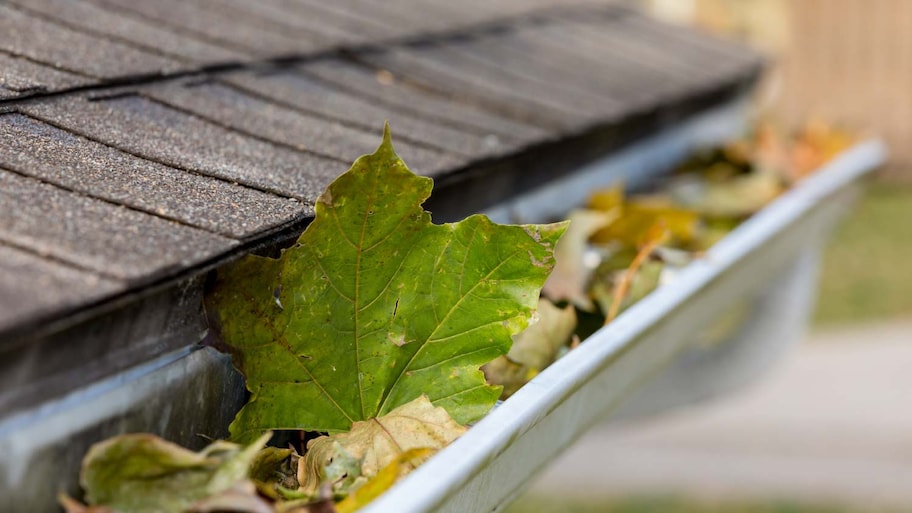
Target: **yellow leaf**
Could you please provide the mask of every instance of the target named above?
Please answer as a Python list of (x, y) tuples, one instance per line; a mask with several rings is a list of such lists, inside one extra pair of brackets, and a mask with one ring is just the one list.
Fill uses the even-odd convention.
[(667, 201), (660, 198), (651, 197), (640, 200), (633, 199), (625, 206), (621, 217), (606, 227), (601, 229), (591, 237), (592, 242), (599, 244), (607, 244), (613, 242), (619, 242), (624, 245), (632, 247), (639, 247), (649, 242), (649, 234), (652, 227), (658, 224), (663, 224), (673, 238), (683, 244), (688, 244), (696, 238), (701, 224), (699, 214), (691, 210), (673, 206)]
[(605, 212), (612, 212), (623, 206), (624, 200), (624, 193), (622, 185), (616, 185), (611, 187), (598, 190), (592, 193), (589, 198), (588, 209), (597, 210)]

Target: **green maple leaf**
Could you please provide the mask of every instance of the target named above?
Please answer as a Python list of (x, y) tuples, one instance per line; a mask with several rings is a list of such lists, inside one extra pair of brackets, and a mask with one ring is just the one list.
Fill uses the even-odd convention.
[(374, 154), (362, 156), (317, 199), (315, 218), (294, 246), (284, 251), (279, 260), (251, 256), (221, 271), (207, 303), (223, 339), (230, 348), (239, 369), (245, 374), (251, 398), (229, 427), (234, 439), (250, 440), (266, 429), (297, 429), (334, 432), (349, 430), (353, 422), (378, 417), (424, 394), (461, 424), (477, 420), (495, 404), (500, 388), (486, 385), (480, 366), (510, 350), (511, 336), (525, 328), (538, 300), (539, 292), (553, 265), (553, 247), (567, 225), (500, 226), (477, 214), (457, 223), (435, 225), (421, 205), (431, 193), (432, 179), (414, 175), (394, 152), (387, 127), (383, 142)]

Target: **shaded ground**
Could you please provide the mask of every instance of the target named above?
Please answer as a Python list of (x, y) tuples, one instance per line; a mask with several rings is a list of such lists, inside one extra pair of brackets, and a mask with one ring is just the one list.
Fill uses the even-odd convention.
[[(569, 497), (584, 502), (552, 511), (656, 512), (727, 511), (833, 511), (912, 510), (912, 326), (911, 320), (815, 334), (766, 380), (747, 392), (715, 403), (636, 424), (598, 427), (550, 467), (533, 489), (534, 496)], [(587, 499), (658, 494), (685, 495), (701, 501), (699, 508), (687, 502), (659, 499), (644, 500), (598, 501), (593, 509), (584, 509)], [(790, 503), (843, 504), (852, 509), (804, 509), (773, 501), (782, 499)], [(539, 511), (529, 501), (510, 511)], [(720, 501), (728, 505), (719, 510), (709, 505)]]

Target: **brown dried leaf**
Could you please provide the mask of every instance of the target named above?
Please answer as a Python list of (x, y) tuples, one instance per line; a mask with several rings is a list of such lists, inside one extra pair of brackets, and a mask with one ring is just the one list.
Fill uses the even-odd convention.
[[(393, 410), (387, 415), (354, 423), (350, 432), (321, 437), (309, 442), (307, 451), (298, 468), (298, 478), (302, 491), (316, 491), (329, 477), (325, 470), (338, 459), (359, 462), (359, 468), (350, 472), (360, 472), (359, 476), (371, 478), (407, 451), (420, 448), (441, 449), (464, 433), (466, 428), (456, 423), (443, 408), (433, 406), (425, 395), (416, 399)], [(346, 493), (348, 489), (336, 488), (336, 493)], [(351, 483), (350, 489), (360, 483)]]
[(399, 455), (362, 486), (355, 490), (335, 506), (338, 513), (352, 513), (371, 502), (391, 487), (399, 479), (415, 468), (419, 464), (431, 456), (436, 451), (427, 448), (409, 449)]
[(251, 481), (242, 481), (235, 486), (216, 495), (202, 500), (193, 505), (188, 511), (189, 513), (275, 513), (273, 505), (257, 495), (256, 488)]

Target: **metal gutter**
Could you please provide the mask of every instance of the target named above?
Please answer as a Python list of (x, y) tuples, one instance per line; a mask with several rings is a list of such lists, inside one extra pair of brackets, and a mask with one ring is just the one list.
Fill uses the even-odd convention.
[[(811, 286), (813, 279), (800, 283), (829, 228), (851, 203), (856, 180), (885, 161), (886, 149), (881, 142), (872, 139), (846, 151), (740, 226), (699, 260), (685, 268), (672, 284), (659, 288), (535, 378), (461, 437), (362, 511), (366, 513), (482, 512), (497, 511), (511, 500), (535, 474), (591, 426), (613, 411), (683, 351), (732, 304), (756, 296), (782, 297), (781, 291)], [(785, 331), (771, 336), (793, 338), (805, 319), (792, 318)], [(775, 309), (757, 310), (763, 317), (755, 325), (776, 326)], [(782, 286), (778, 296), (773, 289)]]

